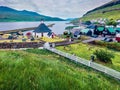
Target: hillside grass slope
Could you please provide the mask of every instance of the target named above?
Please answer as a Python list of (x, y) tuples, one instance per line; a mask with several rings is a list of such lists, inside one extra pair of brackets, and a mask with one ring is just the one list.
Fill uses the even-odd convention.
[(81, 19), (81, 20), (85, 21), (94, 19), (98, 19), (102, 18), (111, 19), (117, 20), (120, 19), (120, 4), (116, 5), (115, 5), (104, 8), (97, 10), (96, 10), (92, 12), (91, 10), (91, 12), (84, 15)]
[(46, 50), (30, 49), (32, 50), (22, 51), (0, 51), (0, 90), (119, 90), (120, 88), (120, 82), (113, 79), (98, 72), (84, 66), (78, 65), (68, 61), (68, 59), (61, 57)]

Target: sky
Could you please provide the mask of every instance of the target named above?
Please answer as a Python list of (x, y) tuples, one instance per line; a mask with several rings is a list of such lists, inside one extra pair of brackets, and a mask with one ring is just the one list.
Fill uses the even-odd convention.
[(27, 10), (37, 12), (37, 13), (49, 16), (56, 17), (60, 17), (65, 19), (66, 18), (73, 18), (80, 17), (88, 11), (93, 9), (106, 3), (112, 0), (0, 0), (0, 6), (6, 6), (19, 10)]

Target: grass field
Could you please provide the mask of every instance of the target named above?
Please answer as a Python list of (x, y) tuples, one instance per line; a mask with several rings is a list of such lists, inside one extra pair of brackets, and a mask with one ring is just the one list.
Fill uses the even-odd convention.
[(86, 44), (78, 43), (80, 44), (74, 44), (67, 46), (64, 48), (63, 46), (57, 47), (57, 49), (62, 50), (62, 51), (77, 55), (78, 56), (85, 59), (90, 60), (91, 55), (92, 55), (95, 50), (104, 49), (105, 49), (109, 51), (114, 54), (115, 57), (112, 59), (112, 64), (108, 63), (107, 65), (107, 63), (103, 63), (97, 60), (95, 62), (99, 63), (106, 66), (114, 69), (118, 71), (120, 71), (120, 52), (118, 51), (116, 51), (110, 50), (106, 48), (102, 48), (97, 46), (93, 46)]
[(91, 69), (84, 66), (77, 65), (73, 63), (68, 61), (68, 59), (64, 58), (52, 53), (45, 50), (32, 49), (34, 50), (20, 51), (0, 51), (0, 90), (120, 90), (120, 82), (113, 79), (98, 72), (94, 71)]

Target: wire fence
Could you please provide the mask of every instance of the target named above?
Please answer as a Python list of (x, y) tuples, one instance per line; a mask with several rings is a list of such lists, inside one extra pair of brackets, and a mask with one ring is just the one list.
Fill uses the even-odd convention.
[(98, 64), (97, 63), (86, 60), (74, 55), (67, 53), (61, 51), (54, 48), (46, 48), (45, 46), (45, 50), (46, 49), (57, 54), (67, 58), (77, 63), (85, 65), (92, 68), (96, 70), (104, 73), (117, 79), (120, 80), (120, 72), (117, 71), (109, 68), (102, 65)]

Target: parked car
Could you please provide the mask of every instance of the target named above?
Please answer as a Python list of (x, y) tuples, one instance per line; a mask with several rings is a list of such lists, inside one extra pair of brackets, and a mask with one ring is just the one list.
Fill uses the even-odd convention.
[(117, 42), (120, 42), (120, 34), (117, 34), (115, 38)]
[(113, 39), (111, 38), (104, 38), (103, 41), (108, 42), (113, 42)]

